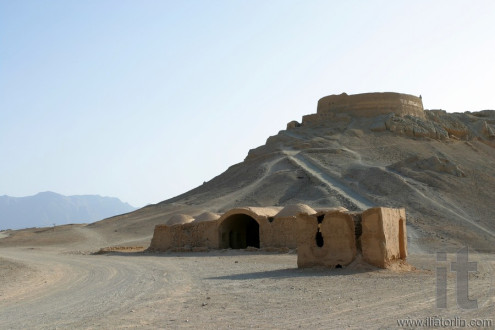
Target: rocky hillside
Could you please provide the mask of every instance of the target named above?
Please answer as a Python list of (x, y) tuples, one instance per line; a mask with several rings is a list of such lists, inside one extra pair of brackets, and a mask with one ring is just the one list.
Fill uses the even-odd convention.
[(466, 244), (481, 251), (495, 251), (495, 212), (493, 208), (495, 185), (495, 111), (488, 110), (470, 113), (449, 113), (439, 110), (426, 110), (423, 118), (408, 115), (386, 114), (362, 117), (354, 114), (339, 114), (327, 120), (302, 124), (290, 122), (287, 129), (267, 139), (266, 144), (250, 151), (244, 161), (231, 167), (219, 176), (186, 193), (155, 205), (151, 205), (126, 215), (105, 220), (91, 226), (109, 230), (107, 235), (114, 235), (114, 230), (132, 231), (133, 235), (151, 235), (154, 225), (165, 222), (170, 216), (180, 213), (195, 215), (207, 211), (220, 213), (235, 206), (265, 206), (304, 203), (316, 208), (343, 206), (351, 210), (364, 209), (373, 206), (403, 207), (407, 210), (409, 239), (411, 248), (431, 251), (439, 248), (452, 250)]
[(93, 195), (73, 196), (65, 196), (51, 192), (43, 192), (33, 196), (21, 197), (0, 196), (0, 229), (16, 229), (30, 227), (41, 227), (71, 223), (90, 222), (97, 221), (108, 217), (133, 211), (136, 209), (128, 204), (122, 202), (116, 198)]

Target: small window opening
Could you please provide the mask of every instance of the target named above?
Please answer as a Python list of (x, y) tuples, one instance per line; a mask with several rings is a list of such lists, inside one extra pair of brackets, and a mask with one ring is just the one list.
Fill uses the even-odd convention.
[(315, 241), (316, 239), (316, 243), (318, 247), (323, 247), (324, 243), (324, 240), (322, 235), (320, 231), (319, 230), (316, 234)]
[(341, 264), (337, 264), (335, 268), (339, 268), (337, 269), (343, 268)]

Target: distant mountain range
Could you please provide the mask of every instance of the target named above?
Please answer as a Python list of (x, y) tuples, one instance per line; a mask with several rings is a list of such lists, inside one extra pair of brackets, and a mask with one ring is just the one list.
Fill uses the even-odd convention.
[(87, 223), (97, 221), (109, 217), (129, 212), (136, 210), (136, 208), (113, 197), (104, 197), (96, 195), (87, 195), (65, 196), (52, 192), (42, 192), (33, 196), (21, 197), (0, 196), (0, 230), (9, 229), (16, 229), (32, 227), (41, 227), (66, 224), (71, 223)]

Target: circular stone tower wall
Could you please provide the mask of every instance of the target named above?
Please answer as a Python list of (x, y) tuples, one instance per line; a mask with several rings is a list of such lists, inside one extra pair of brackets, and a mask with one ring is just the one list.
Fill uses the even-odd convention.
[(338, 95), (332, 95), (321, 98), (318, 102), (317, 115), (323, 117), (330, 117), (335, 114), (344, 113), (354, 116), (365, 117), (370, 117), (384, 114), (393, 113), (401, 116), (408, 115), (425, 118), (423, 106), (421, 98), (412, 95), (389, 92), (383, 93), (368, 93), (349, 95), (345, 93)]

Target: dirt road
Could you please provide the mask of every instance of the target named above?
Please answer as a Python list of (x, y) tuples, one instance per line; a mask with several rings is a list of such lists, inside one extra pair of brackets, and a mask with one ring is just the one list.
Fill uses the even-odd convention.
[(493, 269), (495, 265), (495, 256), (474, 256), (479, 272), (470, 277), (470, 296), (478, 299), (479, 309), (472, 311), (459, 310), (455, 304), (454, 273), (449, 274), (448, 309), (440, 310), (435, 308), (435, 261), (433, 255), (413, 255), (408, 260), (420, 270), (404, 273), (363, 267), (331, 270), (322, 269), (302, 270), (296, 268), (296, 255), (238, 251), (221, 251), (202, 253), (129, 254), (91, 255), (72, 254), (53, 248), (1, 248), (0, 253), (4, 264), (13, 261), (28, 266), (24, 271), (18, 269), (12, 274), (3, 273), (0, 285), (0, 329), (41, 328), (124, 328), (133, 327), (156, 328), (299, 328), (397, 328), (397, 318), (423, 318), (434, 316), (494, 319)]

